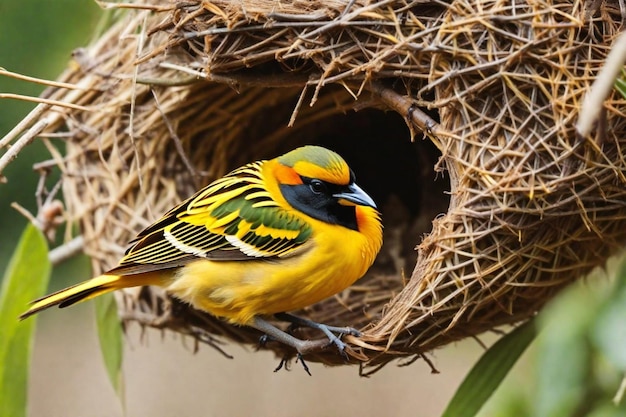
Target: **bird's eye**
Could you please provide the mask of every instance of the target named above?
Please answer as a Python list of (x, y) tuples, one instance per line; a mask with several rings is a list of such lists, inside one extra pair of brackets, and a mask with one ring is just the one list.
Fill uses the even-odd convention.
[(326, 185), (320, 180), (314, 179), (310, 181), (310, 188), (315, 194), (319, 194), (323, 193), (326, 189)]

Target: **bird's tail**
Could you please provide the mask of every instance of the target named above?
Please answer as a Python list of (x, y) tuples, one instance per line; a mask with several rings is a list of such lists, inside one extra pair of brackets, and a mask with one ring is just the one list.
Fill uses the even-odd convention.
[(24, 319), (41, 311), (56, 305), (62, 308), (69, 306), (82, 301), (88, 300), (103, 294), (123, 288), (148, 285), (163, 285), (163, 278), (159, 271), (139, 274), (129, 275), (112, 275), (104, 274), (83, 282), (48, 295), (33, 301), (29, 309), (20, 316), (20, 319)]

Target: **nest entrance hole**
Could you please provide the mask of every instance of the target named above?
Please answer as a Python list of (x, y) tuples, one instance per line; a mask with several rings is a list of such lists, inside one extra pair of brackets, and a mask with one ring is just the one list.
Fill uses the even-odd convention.
[[(310, 94), (302, 100), (300, 88), (250, 88), (240, 91), (205, 83), (206, 91), (201, 85), (188, 98), (195, 114), (185, 123), (194, 123), (197, 127), (184, 143), (184, 152), (194, 156), (193, 165), (200, 172), (207, 172), (212, 179), (250, 161), (272, 158), (305, 144), (316, 144), (332, 149), (344, 157), (356, 174), (357, 182), (373, 197), (382, 213), (385, 230), (384, 246), (373, 268), (374, 272), (400, 277), (410, 276), (417, 258), (415, 249), (423, 235), (431, 231), (433, 218), (447, 211), (449, 203), (449, 178), (433, 170), (440, 157), (440, 152), (430, 140), (418, 137), (413, 140), (404, 118), (395, 112), (379, 110), (374, 102), (355, 101), (341, 89), (332, 86), (322, 90), (314, 106), (309, 106), (307, 102)], [(222, 89), (220, 99), (225, 105), (216, 104), (205, 110), (198, 98), (208, 93), (215, 103), (215, 89)], [(196, 182), (194, 189), (189, 188), (190, 181), (176, 181), (186, 189), (178, 191), (181, 196), (188, 196), (208, 181)], [(287, 127), (300, 100), (301, 102), (293, 127)], [(179, 171), (185, 166), (179, 161), (173, 164)], [(166, 154), (177, 155), (174, 149), (167, 149)], [(220, 119), (219, 123), (204, 122), (215, 118)]]

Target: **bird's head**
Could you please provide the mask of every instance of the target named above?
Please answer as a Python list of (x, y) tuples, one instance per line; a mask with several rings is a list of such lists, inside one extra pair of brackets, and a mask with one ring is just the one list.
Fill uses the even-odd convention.
[(355, 230), (359, 230), (357, 211), (360, 207), (369, 207), (377, 215), (375, 202), (355, 182), (354, 174), (342, 157), (334, 152), (319, 146), (304, 146), (279, 157), (275, 173), (282, 194), (286, 201), (294, 208), (316, 219), (332, 224), (337, 224)]

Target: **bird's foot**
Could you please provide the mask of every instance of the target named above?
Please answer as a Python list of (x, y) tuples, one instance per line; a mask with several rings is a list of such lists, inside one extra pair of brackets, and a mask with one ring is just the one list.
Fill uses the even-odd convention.
[[(300, 362), (305, 372), (310, 376), (312, 376), (310, 370), (301, 353), (297, 353), (296, 358), (296, 363)], [(288, 369), (290, 357), (285, 356), (281, 360), (279, 364), (274, 370), (274, 372), (278, 372), (280, 370), (284, 367), (287, 371), (289, 368)]]
[[(360, 333), (354, 329), (347, 327), (337, 327), (329, 326), (286, 314), (284, 315), (277, 315), (277, 318), (286, 317), (290, 321), (298, 325), (315, 328), (323, 332), (326, 336), (327, 340), (322, 339), (312, 340), (301, 340), (279, 329), (264, 319), (258, 316), (254, 318), (250, 325), (265, 334), (259, 338), (259, 346), (262, 347), (269, 341), (277, 341), (293, 348), (297, 351), (296, 361), (300, 361), (305, 371), (310, 375), (310, 371), (306, 363), (303, 358), (303, 355), (321, 350), (332, 344), (336, 346), (342, 356), (347, 360), (346, 347), (345, 343), (341, 341), (340, 336), (347, 334), (360, 335)], [(283, 368), (287, 368), (288, 357), (284, 357), (275, 372)]]
[(319, 330), (325, 334), (329, 341), (329, 345), (334, 344), (337, 348), (342, 356), (347, 359), (347, 355), (345, 352), (346, 345), (338, 336), (348, 335), (361, 336), (361, 333), (356, 329), (349, 327), (339, 327), (327, 325), (303, 318), (287, 313), (279, 313), (274, 316), (281, 320), (289, 322), (294, 326), (313, 328)]

